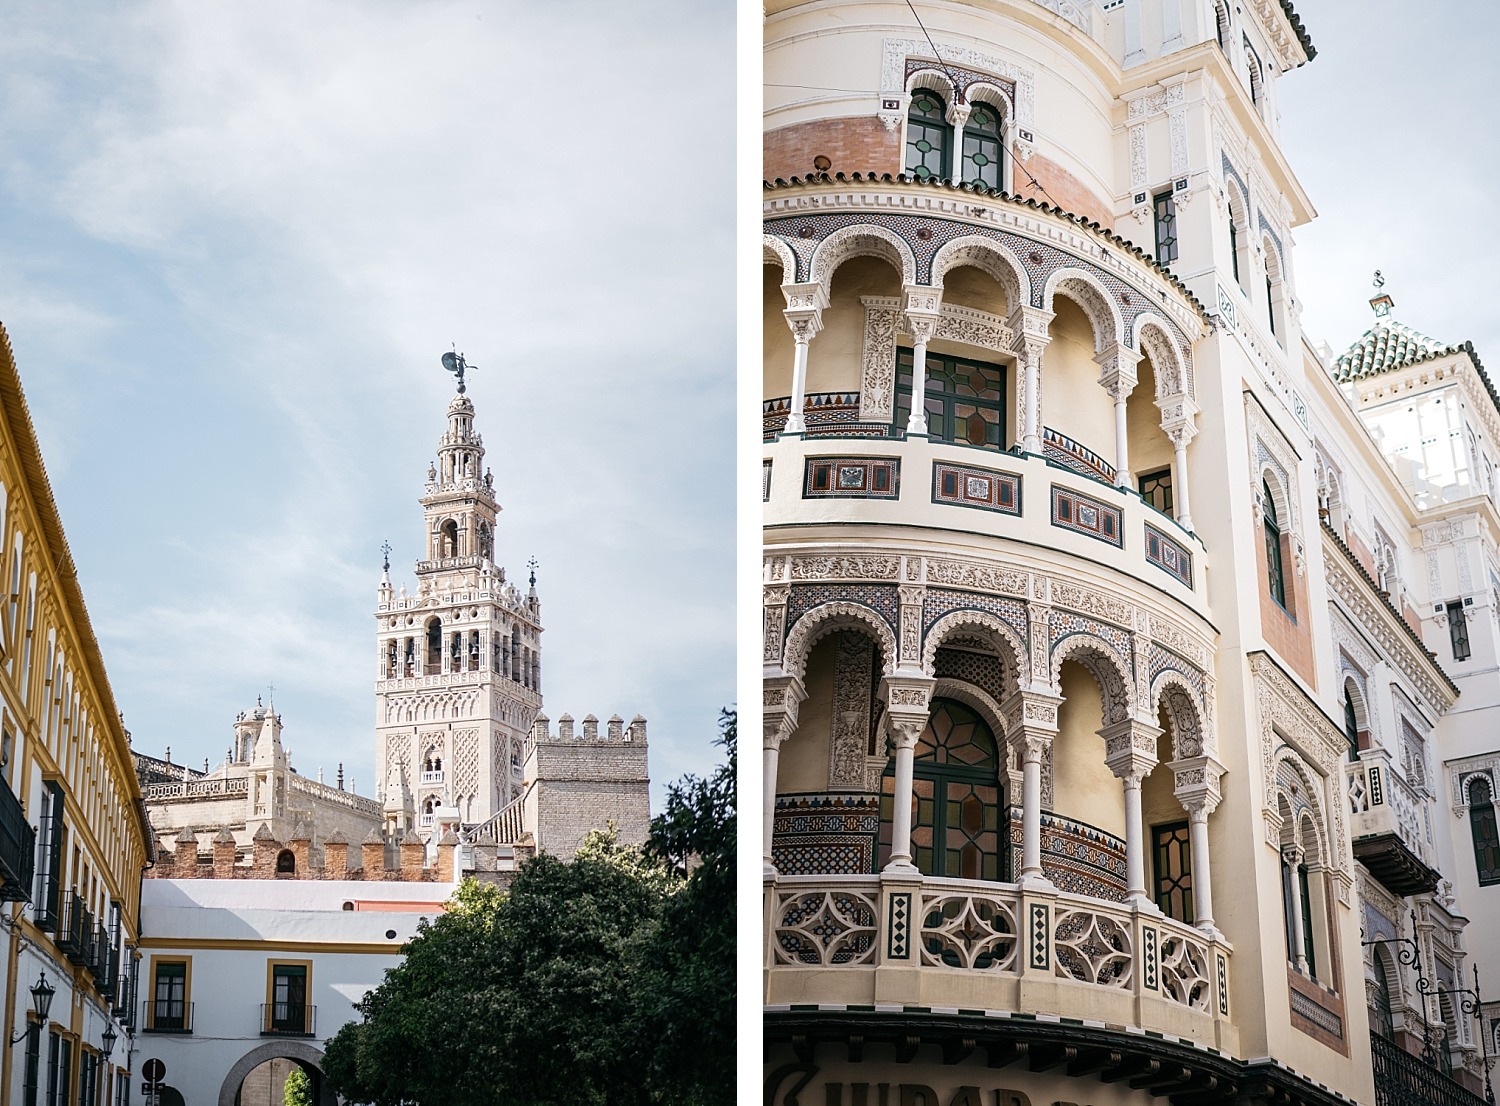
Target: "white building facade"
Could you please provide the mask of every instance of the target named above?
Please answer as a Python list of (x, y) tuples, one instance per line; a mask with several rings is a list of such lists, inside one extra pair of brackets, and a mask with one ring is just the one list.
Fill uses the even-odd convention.
[(431, 882), (350, 882), (338, 880), (169, 880), (146, 880), (142, 891), (144, 937), (140, 944), (141, 1017), (129, 1056), (131, 1070), (141, 1072), (149, 1059), (165, 1064), (161, 1105), (249, 1106), (252, 1091), (275, 1097), (254, 1099), (280, 1104), (281, 1086), (293, 1063), (313, 1078), (315, 1101), (331, 1106), (337, 1098), (322, 1085), (323, 1046), (342, 1026), (359, 1017), (353, 1005), (383, 981), (385, 971), (399, 963), (401, 946), (415, 935), (419, 919), (436, 917), (457, 885)]
[(1489, 484), (1500, 406), (1471, 348), (1432, 342), (1395, 323), (1378, 295), (1376, 327), (1337, 360), (1302, 337), (1291, 234), (1314, 213), (1277, 143), (1277, 83), (1316, 54), (1298, 14), (1286, 0), (980, 0), (962, 5), (776, 0), (765, 7), (764, 388), (765, 989), (768, 1102), (1121, 1103), (1480, 1101), (1488, 1079), (1473, 972), (1490, 940), (1468, 924), (1500, 870), (1495, 824), (1494, 510)]

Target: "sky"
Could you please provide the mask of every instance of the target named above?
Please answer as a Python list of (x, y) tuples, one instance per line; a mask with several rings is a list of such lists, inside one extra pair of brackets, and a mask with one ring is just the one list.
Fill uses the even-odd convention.
[(1283, 150), (1319, 216), (1295, 232), (1295, 274), (1305, 335), (1342, 353), (1372, 324), (1372, 273), (1381, 270), (1397, 319), (1444, 343), (1472, 341), (1481, 360), (1500, 372), (1500, 316), (1488, 301), (1494, 257), (1500, 256), (1500, 235), (1494, 215), (1493, 182), (1500, 171), (1500, 127), (1492, 111), (1494, 47), (1500, 40), (1500, 5), (1435, 1), (1419, 4), (1389, 0), (1292, 0), (1319, 54), (1311, 63), (1282, 77), (1277, 85)]
[(224, 760), (235, 716), (273, 688), (294, 767), (374, 794), (374, 609), (385, 540), (398, 585), (425, 551), (419, 495), (455, 388), (439, 357), (456, 345), (474, 368), (467, 381), (501, 506), (495, 557), (518, 580), (538, 560), (545, 713), (648, 718), (655, 809), (672, 779), (713, 769), (719, 708), (734, 704), (733, 291), (733, 6), (687, 0), (570, 0), (565, 4), (303, 0), (221, 5), (175, 0), (58, 4), (20, 0), (0, 13), (0, 306), (113, 690), (137, 750), (198, 766)]

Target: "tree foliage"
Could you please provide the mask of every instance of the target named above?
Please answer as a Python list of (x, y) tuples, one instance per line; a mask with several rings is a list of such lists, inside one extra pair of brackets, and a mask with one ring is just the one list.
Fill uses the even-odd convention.
[(733, 1100), (734, 846), (735, 724), (727, 711), (721, 723), (727, 759), (706, 781), (689, 776), (671, 788), (666, 810), (654, 820), (646, 849), (622, 848), (609, 833), (591, 835), (570, 862), (542, 854), (521, 867), (508, 892), (467, 880), (439, 919), (422, 923), (398, 966), (358, 1005), (364, 1020), (344, 1026), (328, 1043), (323, 1068), (332, 1088), (349, 1101), (384, 1106), (430, 1106), (455, 1102), (484, 1106), (647, 1106), (657, 1103), (693, 1106)]
[(283, 1106), (314, 1106), (311, 1078), (301, 1066), (294, 1066), (284, 1083)]

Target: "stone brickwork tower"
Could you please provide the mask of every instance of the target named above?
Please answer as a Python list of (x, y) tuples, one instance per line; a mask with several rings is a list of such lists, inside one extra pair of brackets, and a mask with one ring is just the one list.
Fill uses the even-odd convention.
[(387, 558), (377, 603), (376, 761), (379, 798), (384, 802), (387, 833), (398, 839), (410, 828), (427, 838), (437, 825), (485, 823), (520, 798), (530, 730), (541, 705), (540, 608), (534, 573), (524, 594), (495, 562), (496, 521), (499, 510), (491, 473), (484, 468), (484, 445), (474, 426), (474, 406), (460, 387), (447, 409), (448, 426), (439, 441), (436, 463), (429, 465), (422, 503), (426, 533), (426, 556), (416, 563), (416, 591), (393, 587)]

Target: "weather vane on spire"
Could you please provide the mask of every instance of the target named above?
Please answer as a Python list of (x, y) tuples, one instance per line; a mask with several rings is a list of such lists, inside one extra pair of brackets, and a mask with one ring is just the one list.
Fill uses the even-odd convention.
[(534, 556), (529, 558), (527, 563), (530, 570), (530, 584), (534, 587), (536, 583), (536, 570), (539, 566), (539, 562)]
[(460, 395), (466, 392), (465, 377), (465, 372), (476, 367), (468, 364), (463, 355), (456, 352), (456, 345), (454, 350), (442, 355), (441, 361), (445, 369), (457, 376), (457, 390)]
[(382, 543), (381, 548), (384, 555), (384, 570), (388, 572), (390, 567), (389, 556), (392, 548), (387, 540)]
[(1378, 291), (1384, 287), (1385, 283), (1385, 279), (1380, 270), (1374, 270), (1373, 285)]
[(1385, 279), (1381, 271), (1377, 269), (1374, 273), (1373, 280), (1376, 295), (1369, 301), (1379, 319), (1384, 319), (1389, 316), (1393, 307), (1393, 299), (1384, 291)]

